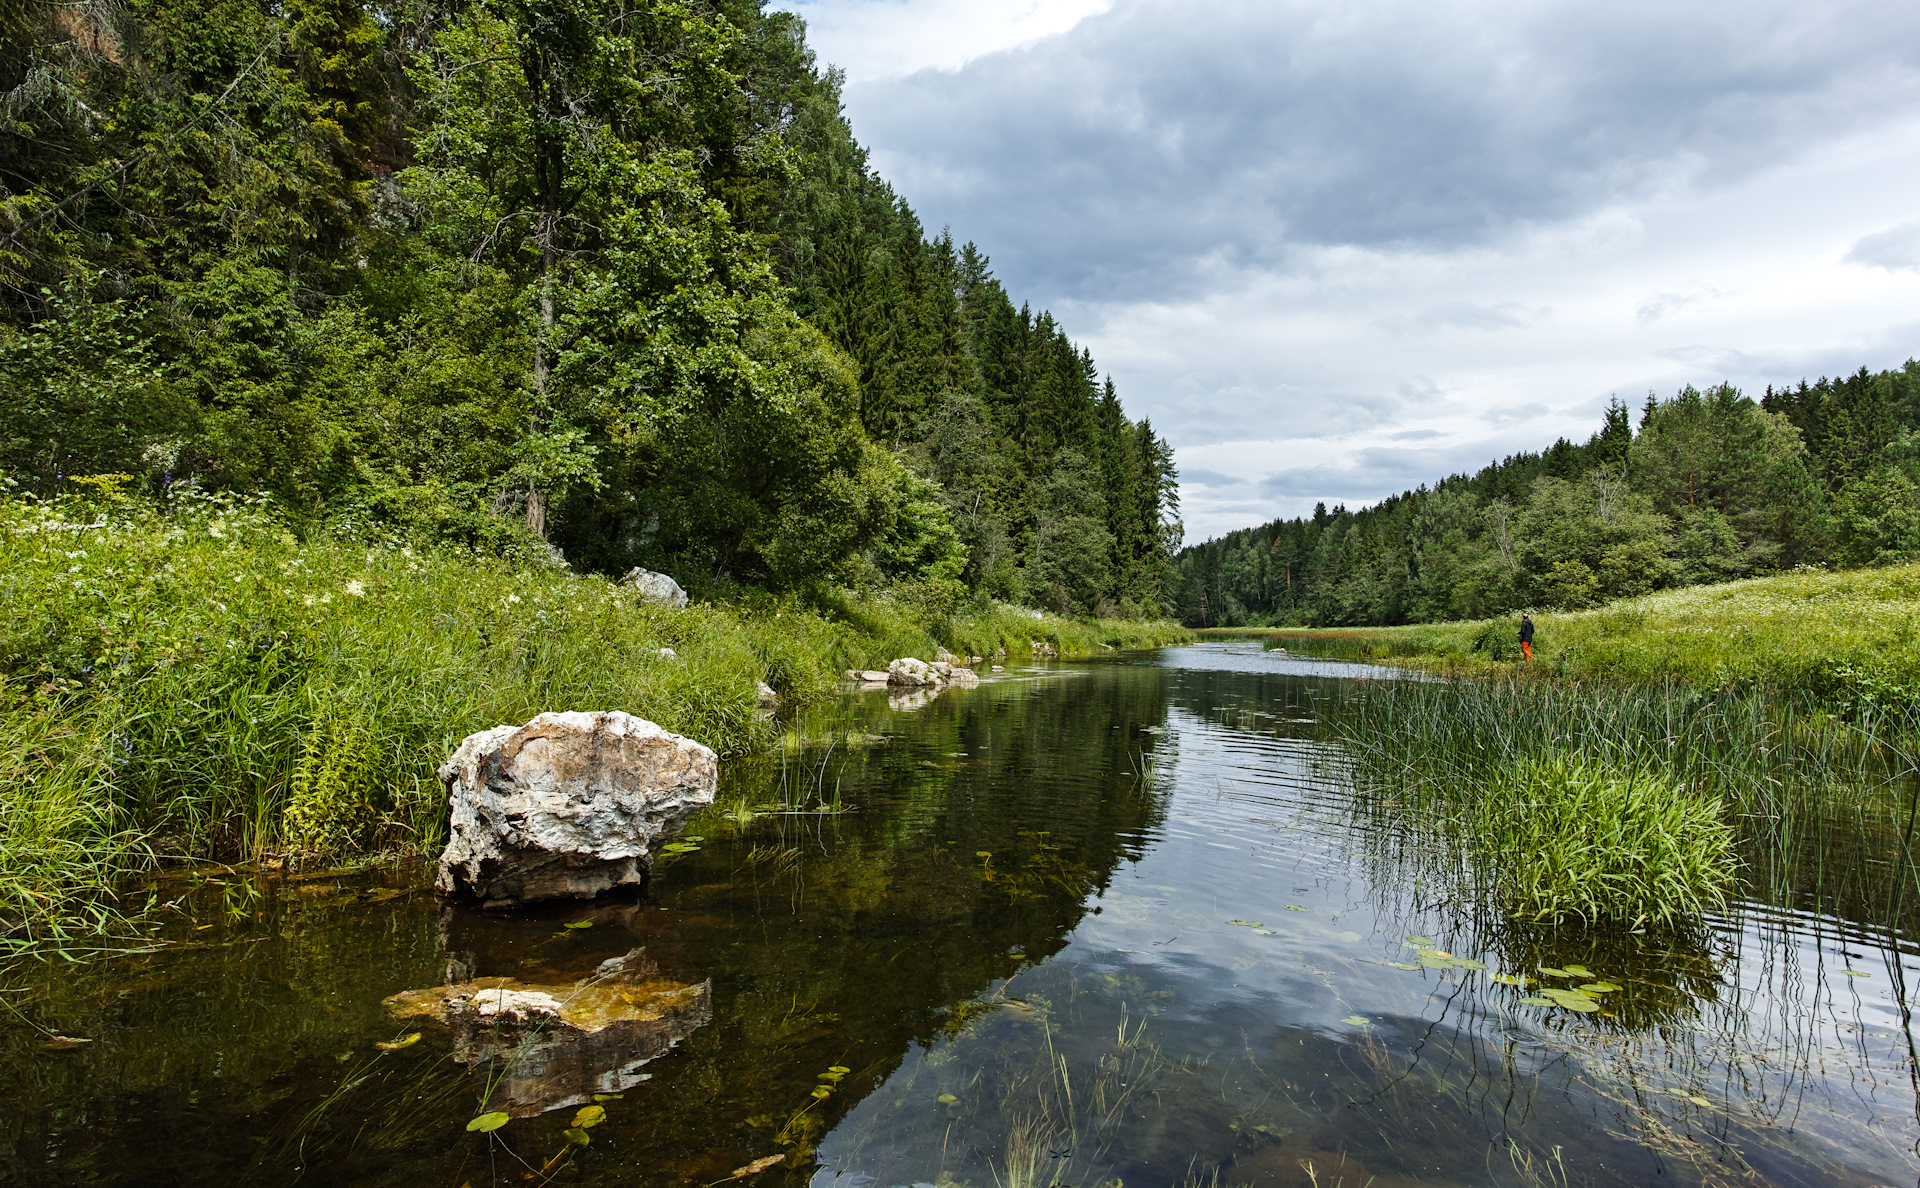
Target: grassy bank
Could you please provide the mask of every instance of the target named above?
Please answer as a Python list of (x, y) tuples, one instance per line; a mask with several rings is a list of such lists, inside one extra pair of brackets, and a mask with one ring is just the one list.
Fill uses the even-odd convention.
[[(1809, 692), (1842, 711), (1908, 708), (1920, 700), (1920, 564), (1832, 573), (1811, 571), (1657, 593), (1584, 611), (1536, 613), (1535, 663), (1525, 667), (1530, 674), (1644, 685), (1675, 684), (1694, 689), (1759, 689)], [(1389, 661), (1430, 671), (1470, 673), (1514, 672), (1519, 659), (1515, 616), (1502, 619), (1383, 628), (1277, 629), (1229, 634), (1258, 634), (1275, 646), (1321, 656)]]
[(1188, 634), (1170, 623), (1072, 621), (1008, 606), (956, 610), (904, 596), (772, 597), (676, 611), (647, 606), (609, 581), (551, 565), (326, 535), (298, 539), (264, 503), (181, 495), (164, 511), (102, 493), (91, 501), (0, 500), (0, 769), (0, 934), (17, 937), (131, 909), (95, 895), (127, 872), (170, 859), (262, 860), (288, 853), (336, 858), (437, 848), (446, 809), (432, 769), (466, 733), (554, 708), (623, 708), (735, 755), (770, 743), (775, 728), (759, 716), (755, 686), (765, 680), (792, 706), (827, 696), (842, 670), (947, 648), (1027, 661), (1037, 639), (1064, 656), (1177, 641)]

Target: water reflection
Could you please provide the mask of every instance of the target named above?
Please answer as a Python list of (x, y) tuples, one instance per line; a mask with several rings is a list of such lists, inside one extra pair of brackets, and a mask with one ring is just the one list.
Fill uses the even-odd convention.
[[(0, 1176), (31, 1183), (513, 1183), (563, 1150), (567, 1113), (539, 1108), (611, 1091), (605, 1122), (554, 1171), (560, 1183), (711, 1183), (778, 1154), (756, 1184), (1113, 1184), (1679, 1183), (1872, 1184), (1916, 1178), (1913, 1069), (1903, 986), (1913, 964), (1845, 921), (1750, 904), (1695, 931), (1657, 935), (1516, 927), (1453, 895), (1447, 857), (1333, 781), (1314, 724), (1337, 709), (1342, 670), (1230, 644), (1016, 674), (900, 712), (876, 689), (795, 726), (819, 746), (727, 771), (717, 809), (692, 827), (703, 848), (664, 862), (645, 896), (507, 914), (443, 911), (413, 871), (257, 885), (217, 873), (190, 892), (173, 949), (78, 969), (17, 969), (11, 1001), (34, 1027), (95, 1040), (80, 1050), (48, 1054), (27, 1025), (0, 1036), (13, 1099), (0, 1124)], [(698, 996), (670, 1027), (613, 1051), (538, 1053), (509, 1088), (475, 1070), (511, 1060), (499, 1031), (394, 1018), (381, 1001), (402, 991), (473, 997), (493, 985), (559, 996), (599, 984), (610, 961), (629, 985)], [(1592, 1014), (1527, 1004), (1543, 985), (1618, 985)], [(492, 1136), (466, 1133), (467, 1118), (510, 1099), (523, 1116)], [(801, 767), (845, 812), (785, 794)], [(417, 1029), (418, 1044), (380, 1050)]]

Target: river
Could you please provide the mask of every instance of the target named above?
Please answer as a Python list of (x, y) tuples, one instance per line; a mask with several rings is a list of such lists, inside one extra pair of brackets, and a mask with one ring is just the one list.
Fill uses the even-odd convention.
[[(1352, 810), (1315, 719), (1335, 709), (1340, 684), (1382, 671), (1213, 644), (1010, 672), (918, 705), (861, 692), (793, 724), (801, 746), (726, 769), (719, 806), (688, 829), (696, 848), (661, 861), (644, 895), (495, 916), (438, 901), (425, 863), (284, 878), (208, 868), (152, 881), (148, 893), (178, 904), (150, 952), (15, 966), (0, 976), (7, 1109), (0, 1115), (0, 1181), (25, 1184), (710, 1185), (777, 1155), (748, 1184), (1011, 1185), (1889, 1185), (1920, 1181), (1910, 993), (1920, 957), (1845, 919), (1745, 903), (1690, 930), (1648, 933), (1511, 926), (1434, 891), (1422, 840)], [(527, 1074), (567, 1104), (484, 1133), (466, 1127), (500, 1089), (500, 1067), (477, 1062), (443, 1026), (395, 1017), (389, 996), (477, 976), (565, 986), (624, 956), (705, 998), (640, 1056), (579, 1068), (558, 1057)], [(1530, 1004), (1539, 984), (1604, 986), (1593, 1012)], [(592, 1091), (605, 1120), (575, 1126)]]

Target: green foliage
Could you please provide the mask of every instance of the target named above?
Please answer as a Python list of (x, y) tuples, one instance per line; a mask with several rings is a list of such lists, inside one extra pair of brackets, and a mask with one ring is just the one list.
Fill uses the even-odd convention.
[(617, 5), (600, 0), (443, 0), (399, 11), (356, 0), (297, 0), (284, 6), (142, 0), (124, 6), (28, 4), (1, 28), (18, 83), (1, 104), (0, 393), (14, 414), (0, 433), (0, 464), (46, 495), (67, 475), (112, 470), (228, 491), (270, 490), (296, 522), (343, 521), (497, 552), (548, 539), (579, 567), (617, 574), (636, 564), (669, 571), (699, 593), (908, 583), (1108, 615), (1159, 615), (1174, 475), (1166, 443), (1122, 414), (1116, 396), (1050, 317), (1015, 309), (976, 250), (926, 238), (912, 211), (872, 174), (840, 111), (838, 75), (817, 70), (798, 18), (750, 3)]

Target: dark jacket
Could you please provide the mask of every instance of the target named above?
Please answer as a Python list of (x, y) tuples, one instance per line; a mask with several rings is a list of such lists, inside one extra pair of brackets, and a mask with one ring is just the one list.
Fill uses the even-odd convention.
[(1521, 642), (1531, 642), (1534, 636), (1534, 622), (1529, 618), (1523, 617), (1519, 627), (1519, 638)]

